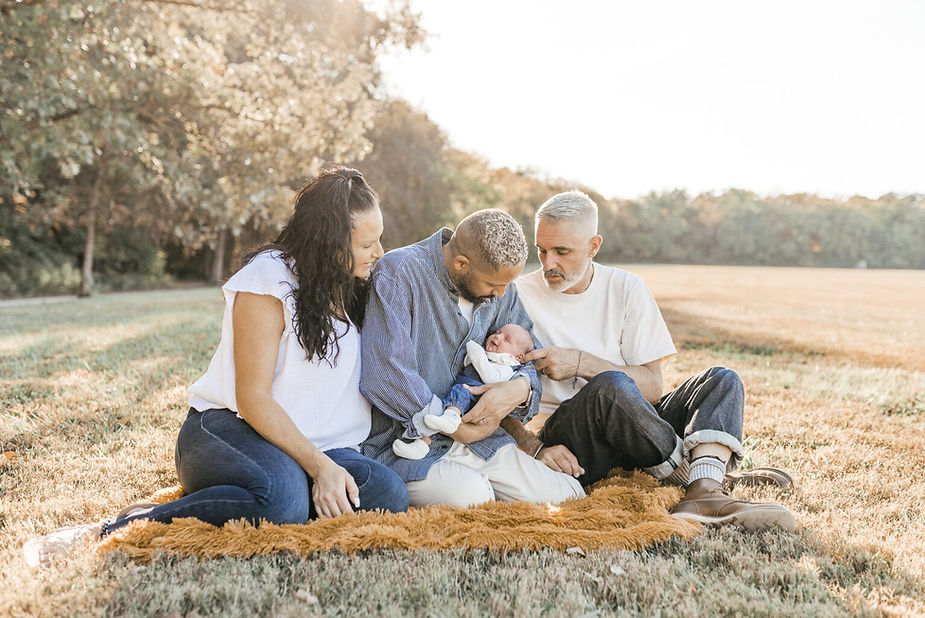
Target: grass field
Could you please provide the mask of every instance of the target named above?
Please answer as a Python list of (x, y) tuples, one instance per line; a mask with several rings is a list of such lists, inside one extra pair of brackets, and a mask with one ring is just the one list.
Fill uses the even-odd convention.
[(203, 372), (218, 340), (222, 300), (217, 289), (118, 294), (51, 304), (0, 305), (0, 452), (0, 615), (417, 615), (421, 616), (550, 615), (582, 616), (767, 615), (925, 615), (925, 272), (663, 266), (631, 266), (647, 279), (661, 306), (681, 354), (665, 368), (669, 387), (708, 365), (724, 365), (738, 370), (746, 385), (746, 466), (780, 465), (797, 478), (792, 493), (737, 489), (736, 496), (780, 501), (795, 512), (799, 531), (746, 534), (731, 528), (713, 529), (689, 542), (671, 541), (641, 553), (601, 551), (582, 556), (543, 552), (373, 552), (353, 557), (336, 554), (199, 561), (163, 555), (147, 566), (135, 566), (123, 556), (80, 551), (63, 566), (36, 574), (28, 573), (19, 553), (23, 541), (63, 525), (99, 520), (156, 489), (176, 484), (172, 453), (175, 434), (186, 412), (185, 387)]

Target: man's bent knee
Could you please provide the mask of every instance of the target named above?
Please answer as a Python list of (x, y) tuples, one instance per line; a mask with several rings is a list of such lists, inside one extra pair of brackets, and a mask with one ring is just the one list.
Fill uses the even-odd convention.
[(605, 396), (617, 401), (625, 399), (644, 398), (634, 380), (625, 373), (621, 371), (606, 371), (595, 376), (589, 381), (587, 386), (595, 396)]
[[(595, 409), (595, 420), (599, 427), (615, 438), (620, 435), (628, 435), (628, 429), (632, 428), (643, 433), (649, 439), (660, 439), (660, 461), (670, 454), (675, 444), (675, 431), (660, 418), (651, 403), (647, 401), (633, 379), (623, 372), (617, 371), (608, 371), (594, 377), (588, 386), (592, 388), (592, 394), (597, 402)], [(632, 448), (635, 444), (627, 444), (625, 448)]]
[(742, 381), (738, 374), (733, 370), (725, 367), (718, 366), (707, 369), (707, 378), (715, 381), (723, 388), (729, 390), (735, 390), (744, 394), (744, 386)]
[(585, 492), (580, 482), (575, 478), (560, 472), (555, 472), (550, 470), (556, 477), (532, 497), (531, 501), (542, 503), (546, 502), (556, 504), (574, 498), (578, 498), (585, 497)]
[(449, 462), (439, 462), (432, 467), (426, 479), (418, 481), (411, 481), (406, 484), (411, 506), (426, 506), (436, 504), (465, 507), (481, 504), (495, 499), (495, 493), (489, 480), (474, 470)]

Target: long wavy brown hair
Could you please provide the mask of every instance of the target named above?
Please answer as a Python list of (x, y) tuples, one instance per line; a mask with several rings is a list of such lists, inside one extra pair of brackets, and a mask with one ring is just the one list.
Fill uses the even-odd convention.
[(244, 256), (243, 265), (264, 251), (279, 250), (297, 279), (297, 286), (292, 289), (296, 308), (292, 325), (308, 359), (323, 358), (331, 365), (335, 364), (340, 350), (334, 322), (343, 318), (338, 312), (343, 310), (358, 329), (362, 327), (369, 282), (353, 276), (354, 262), (351, 249), (351, 234), (354, 216), (379, 208), (379, 198), (359, 171), (344, 167), (334, 167), (325, 170), (301, 189), (295, 200), (294, 211), (276, 239)]

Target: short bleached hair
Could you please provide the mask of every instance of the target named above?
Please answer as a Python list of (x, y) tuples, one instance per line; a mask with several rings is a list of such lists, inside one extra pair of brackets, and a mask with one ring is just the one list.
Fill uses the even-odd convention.
[(472, 249), (483, 264), (493, 271), (497, 271), (506, 268), (522, 266), (526, 261), (528, 254), (527, 242), (521, 225), (508, 213), (499, 209), (484, 209), (471, 214), (460, 222), (456, 232), (465, 237), (465, 243)]
[(535, 222), (542, 220), (554, 223), (563, 222), (584, 223), (593, 225), (593, 233), (597, 234), (598, 224), (598, 208), (595, 202), (583, 191), (573, 190), (554, 195), (541, 205), (535, 214)]

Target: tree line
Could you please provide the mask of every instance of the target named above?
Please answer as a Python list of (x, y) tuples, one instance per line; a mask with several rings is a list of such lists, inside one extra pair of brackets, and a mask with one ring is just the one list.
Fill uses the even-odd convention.
[(97, 0), (0, 0), (0, 170), (0, 297), (162, 285), (175, 278), (220, 280), (232, 270), (239, 251), (271, 239), (287, 216), (295, 190), (329, 161), (361, 168), (383, 199), (387, 248), (413, 242), (481, 207), (501, 207), (514, 214), (531, 236), (533, 210), (551, 194), (576, 187), (587, 191), (601, 206), (602, 260), (618, 262), (665, 262), (895, 268), (925, 268), (925, 196), (919, 194), (833, 200), (812, 195), (762, 196), (737, 189), (691, 196), (681, 190), (653, 193), (633, 200), (609, 199), (575, 183), (520, 170), (492, 167), (478, 156), (452, 147), (440, 127), (405, 102), (391, 98), (380, 89), (377, 58), (395, 46), (416, 46), (425, 36), (408, 4), (394, 3), (377, 13), (356, 0)]

